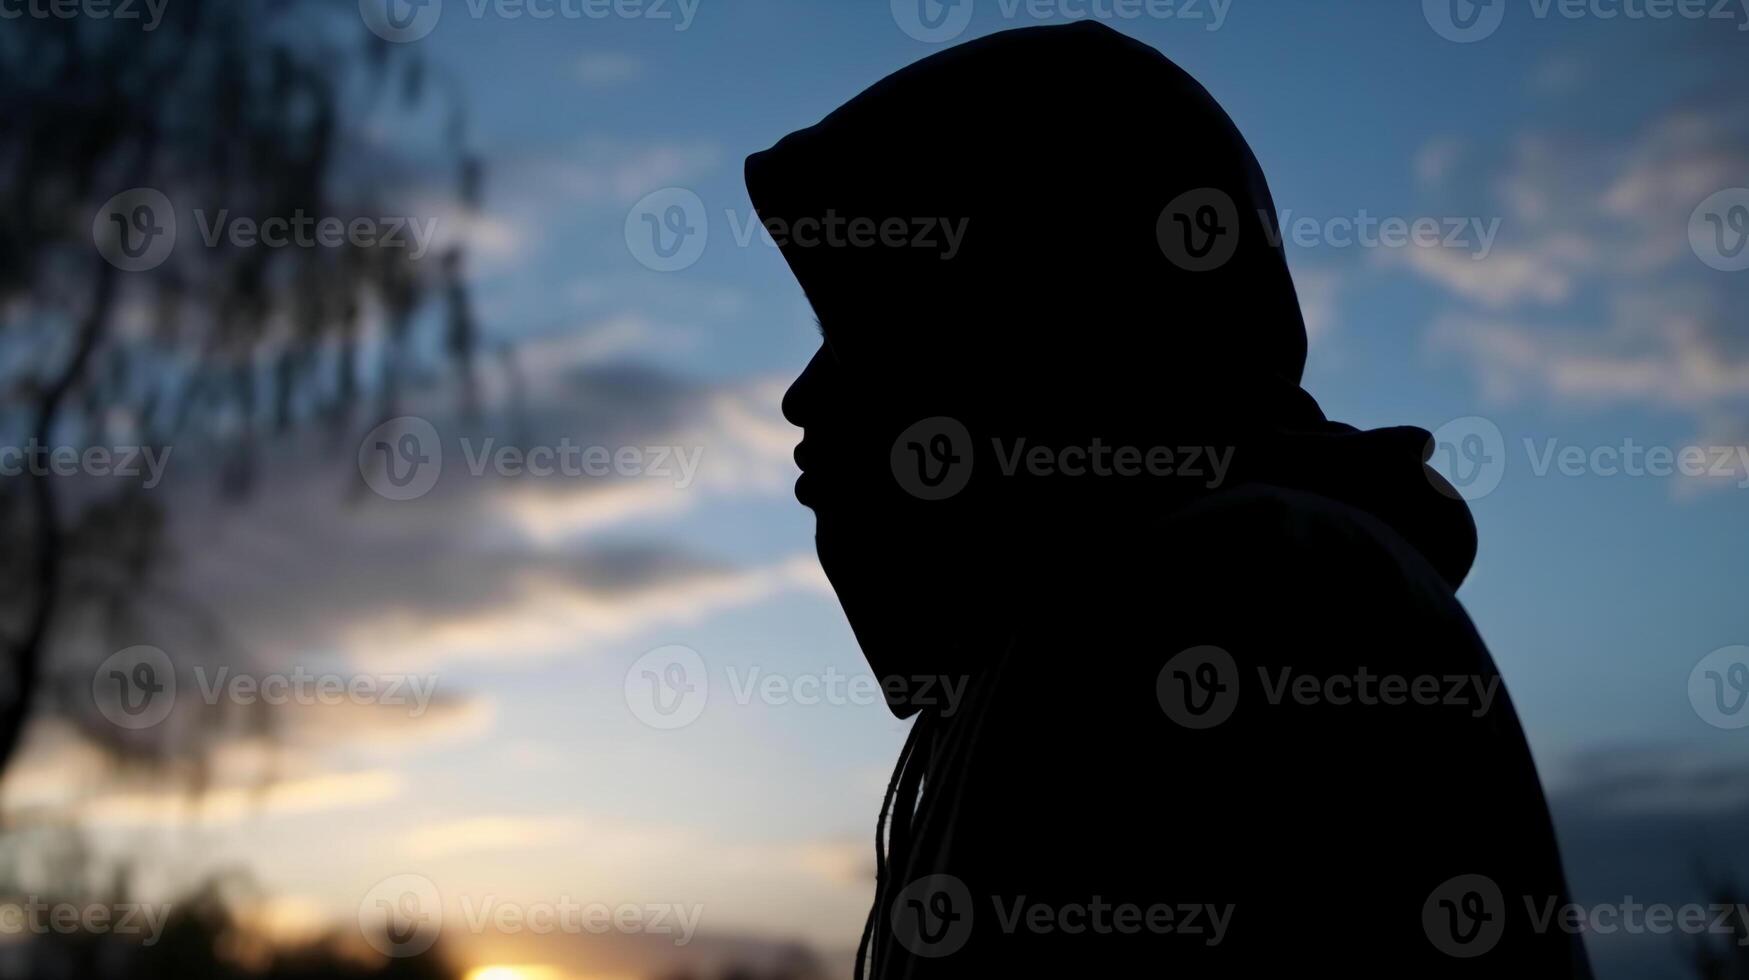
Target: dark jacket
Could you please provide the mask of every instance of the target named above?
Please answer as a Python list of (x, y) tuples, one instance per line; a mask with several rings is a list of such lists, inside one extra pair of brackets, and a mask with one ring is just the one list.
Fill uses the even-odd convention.
[[(1404, 537), (1376, 516), (1336, 499), (1288, 487), (1250, 483), (1171, 512), (1086, 567), (1082, 591), (1032, 605), (1035, 614), (1002, 631), (999, 654), (950, 717), (924, 712), (908, 770), (926, 775), (908, 828), (903, 799), (893, 805), (893, 856), (877, 889), (871, 977), (1167, 975), (1193, 977), (1589, 977), (1581, 939), (1558, 926), (1568, 894), (1544, 797), (1518, 720), (1492, 659), (1446, 582)], [(1105, 932), (1091, 920), (1105, 902)]]

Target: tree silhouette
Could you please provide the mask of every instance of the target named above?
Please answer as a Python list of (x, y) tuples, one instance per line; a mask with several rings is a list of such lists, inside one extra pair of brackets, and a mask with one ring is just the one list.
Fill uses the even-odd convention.
[[(362, 411), (391, 412), (425, 345), (469, 393), (476, 331), (464, 279), (466, 254), (458, 243), (429, 256), (348, 241), (334, 247), (251, 247), (184, 226), (167, 260), (151, 270), (124, 271), (102, 256), (93, 230), (106, 201), (129, 188), (152, 188), (182, 207), (257, 217), (398, 215), (389, 192), (405, 185), (437, 186), (458, 211), (477, 204), (482, 163), (466, 149), (466, 119), (458, 92), (406, 46), (392, 45), (365, 31), (355, 4), (331, 0), (178, 0), (152, 31), (128, 20), (46, 17), (14, 19), (0, 35), (0, 207), (0, 446), (194, 446), (232, 500), (249, 492), (262, 439), (305, 425), (337, 433)], [(187, 597), (168, 595), (158, 585), (166, 556), (165, 507), (138, 479), (84, 480), (29, 468), (0, 479), (0, 773), (13, 758), (33, 706), (56, 711), (118, 756), (149, 761), (198, 752), (200, 728), (189, 745), (117, 730), (91, 710), (90, 667), (137, 636), (141, 611), (180, 610), (202, 622), (219, 655), (236, 654), (220, 627)], [(375, 133), (419, 132), (425, 113), (437, 117), (428, 146), (385, 140)]]

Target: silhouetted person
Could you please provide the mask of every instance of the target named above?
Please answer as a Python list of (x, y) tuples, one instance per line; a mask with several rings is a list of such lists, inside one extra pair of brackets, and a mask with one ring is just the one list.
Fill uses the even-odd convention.
[(1428, 433), (1409, 427), (1364, 431), (1329, 421), (1300, 385), (1307, 340), (1264, 179), (1243, 138), (1210, 95), (1160, 53), (1098, 25), (1013, 30), (941, 52), (888, 77), (818, 123), (747, 159), (749, 193), (822, 323), (824, 344), (786, 396), (784, 414), (801, 428), (799, 498), (816, 512), (818, 554), (895, 715), (916, 716), (877, 830), (878, 884), (858, 969), (876, 977), (1135, 976), (1555, 977), (1589, 976), (1582, 947), (1561, 910), (1568, 900), (1546, 803), (1520, 726), (1492, 660), (1453, 594), (1475, 557), (1475, 530), (1466, 505), (1427, 467)]

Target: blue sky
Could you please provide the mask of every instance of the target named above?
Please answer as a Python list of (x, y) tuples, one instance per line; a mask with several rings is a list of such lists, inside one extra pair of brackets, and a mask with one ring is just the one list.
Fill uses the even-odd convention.
[[(697, 484), (470, 479), (450, 468), (429, 498), (334, 505), (351, 457), (325, 475), (292, 466), (246, 509), (202, 523), (188, 575), (268, 657), (437, 673), (448, 700), (421, 719), (358, 721), (373, 745), (321, 735), (334, 724), (294, 722), (287, 791), (262, 810), (209, 821), (190, 853), (242, 859), (276, 889), (285, 923), (346, 916), (375, 879), (415, 869), (459, 893), (705, 902), (704, 930), (722, 936), (797, 937), (834, 952), (854, 944), (866, 899), (869, 838), (884, 776), (904, 731), (879, 705), (736, 704), (728, 674), (756, 668), (788, 678), (861, 673), (861, 657), (811, 559), (811, 517), (789, 497), (791, 431), (776, 414), (776, 399), (817, 343), (809, 311), (774, 248), (734, 233), (751, 216), (739, 173), (744, 156), (815, 120), (883, 75), (939, 48), (901, 30), (903, 4), (703, 0), (684, 31), (674, 19), (471, 15), (466, 0), (445, 0), (441, 20), (416, 46), (456, 82), (488, 174), (481, 212), (453, 217), (471, 241), (474, 289), (490, 338), (519, 350), (527, 382), (491, 381), (495, 395), (521, 390), (543, 439), (704, 447)], [(1725, 776), (1749, 761), (1749, 732), (1707, 725), (1689, 699), (1689, 673), (1709, 651), (1749, 642), (1746, 457), (1724, 478), (1539, 474), (1526, 447), (1749, 446), (1748, 273), (1712, 269), (1688, 242), (1692, 212), (1713, 193), (1749, 185), (1749, 113), (1742, 105), (1749, 13), (1727, 6), (1731, 19), (1637, 18), (1603, 1), (1573, 17), (1512, 0), (1491, 36), (1457, 43), (1435, 30), (1440, 4), (1232, 2), (1216, 30), (1207, 2), (1111, 24), (1161, 49), (1206, 84), (1251, 140), (1282, 210), (1322, 228), (1365, 215), (1498, 228), (1489, 248), (1343, 247), (1322, 231), (1287, 247), (1313, 332), (1306, 384), (1332, 417), (1365, 427), (1481, 417), (1499, 431), (1506, 461), (1496, 489), (1474, 501), (1481, 555), (1460, 595), (1498, 659), (1568, 831), (1611, 845), (1568, 850), (1576, 884), (1597, 902), (1622, 889), (1679, 894), (1684, 867), (1616, 874), (1621, 844), (1599, 814), (1626, 814), (1646, 855), (1749, 808), (1749, 778)], [(711, 672), (710, 704), (693, 724), (654, 731), (627, 711), (626, 672), (643, 652), (672, 643), (696, 649)], [(627, 215), (647, 193), (683, 187), (703, 201), (709, 232), (702, 257), (674, 273), (643, 267), (626, 243)], [(121, 839), (157, 826), (145, 788), (97, 815)], [(979, 0), (960, 39), (1038, 21)], [(436, 390), (409, 404), (451, 440), (469, 435)], [(18, 778), (47, 795), (56, 747)], [(1622, 780), (1651, 780), (1656, 804), (1609, 795)], [(517, 948), (590, 976), (589, 957)], [(1171, 107), (1137, 104), (1138, 116), (1165, 125)], [(312, 849), (347, 853), (348, 862), (311, 861)], [(1042, 66), (1038, 84), (1077, 86)], [(1131, 95), (1088, 89), (1089, 102)]]

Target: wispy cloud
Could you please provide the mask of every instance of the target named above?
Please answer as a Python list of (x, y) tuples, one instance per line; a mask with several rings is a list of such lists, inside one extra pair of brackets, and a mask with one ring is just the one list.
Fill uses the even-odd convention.
[(575, 66), (575, 73), (578, 80), (586, 86), (594, 88), (611, 87), (633, 81), (643, 76), (643, 63), (633, 56), (619, 52), (599, 51), (586, 53), (578, 57)]

